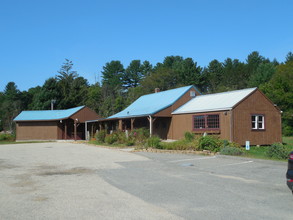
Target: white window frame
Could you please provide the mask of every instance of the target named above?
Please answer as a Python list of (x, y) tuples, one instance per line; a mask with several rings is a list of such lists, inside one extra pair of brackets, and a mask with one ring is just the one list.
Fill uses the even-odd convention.
[[(252, 130), (264, 130), (265, 128), (265, 116), (263, 115), (255, 114), (250, 116), (252, 117), (251, 118)], [(256, 120), (253, 120), (253, 116), (254, 118)]]

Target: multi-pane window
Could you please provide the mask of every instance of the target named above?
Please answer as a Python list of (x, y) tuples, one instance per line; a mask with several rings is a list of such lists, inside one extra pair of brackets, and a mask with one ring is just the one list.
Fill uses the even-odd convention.
[(256, 130), (261, 129), (265, 129), (264, 118), (264, 116), (262, 115), (252, 115), (251, 118), (252, 129)]
[(194, 116), (194, 129), (219, 129), (220, 124), (219, 123), (219, 115), (217, 114), (213, 114), (211, 115), (198, 115)]

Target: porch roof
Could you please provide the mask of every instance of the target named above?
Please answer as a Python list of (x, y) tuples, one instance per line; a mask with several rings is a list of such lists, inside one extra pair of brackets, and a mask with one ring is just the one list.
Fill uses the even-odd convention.
[(125, 109), (122, 111), (107, 118), (107, 119), (124, 118), (137, 117), (141, 117), (145, 116), (152, 115), (172, 105), (188, 91), (189, 89), (194, 88), (198, 91), (196, 87), (195, 87), (191, 85), (187, 86), (169, 90), (159, 92), (146, 95), (144, 95), (139, 98)]
[(66, 119), (85, 107), (86, 106), (81, 106), (77, 107), (63, 110), (42, 110), (26, 111), (22, 111), (15, 119), (14, 117), (14, 121), (50, 121), (57, 120)]

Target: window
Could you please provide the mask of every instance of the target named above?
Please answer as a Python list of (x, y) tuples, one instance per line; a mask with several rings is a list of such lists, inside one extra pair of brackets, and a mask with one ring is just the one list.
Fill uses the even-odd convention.
[(196, 95), (195, 91), (190, 91), (190, 97), (194, 98)]
[(252, 115), (251, 117), (252, 129), (255, 130), (261, 130), (265, 129), (264, 120), (264, 115)]
[(194, 116), (194, 129), (198, 130), (199, 129), (219, 129), (219, 116), (218, 114), (214, 114), (212, 115), (200, 115)]

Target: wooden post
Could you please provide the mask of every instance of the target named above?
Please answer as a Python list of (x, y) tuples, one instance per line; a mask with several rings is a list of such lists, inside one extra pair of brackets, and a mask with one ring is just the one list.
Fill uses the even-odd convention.
[(64, 139), (67, 140), (67, 120), (65, 120), (65, 135)]
[(76, 142), (77, 138), (77, 122), (78, 121), (74, 120), (74, 139)]
[(94, 123), (92, 123), (91, 130), (91, 136), (93, 139), (94, 135)]
[(135, 119), (136, 118), (131, 118), (131, 130), (135, 129), (134, 128), (134, 125), (133, 127)]
[(119, 120), (118, 130), (122, 131), (123, 129), (123, 124), (122, 126), (123, 122), (122, 124), (122, 119)]
[(87, 130), (87, 122), (85, 122), (85, 140), (89, 140), (89, 138), (87, 134), (88, 133)]

